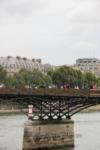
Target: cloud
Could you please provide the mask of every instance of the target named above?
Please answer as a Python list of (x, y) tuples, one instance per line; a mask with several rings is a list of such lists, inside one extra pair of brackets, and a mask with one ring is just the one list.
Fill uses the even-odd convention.
[(15, 15), (20, 15), (25, 16), (33, 14), (31, 13), (39, 10), (40, 10), (46, 6), (44, 5), (47, 5), (46, 1), (45, 3), (40, 0), (19, 0), (15, 1), (17, 0), (6, 0), (2, 1), (2, 0), (0, 2), (0, 7), (1, 11), (2, 11), (7, 14), (10, 15), (17, 16)]
[(20, 55), (30, 57), (42, 58), (45, 63), (49, 62), (52, 64), (70, 64), (75, 63), (76, 58), (84, 56), (93, 57), (93, 51), (95, 51), (94, 56), (97, 57), (99, 56), (99, 51), (100, 47), (99, 43), (100, 35), (100, 29), (99, 31), (100, 25), (100, 4), (99, 0), (71, 0), (69, 1), (63, 0), (10, 0), (0, 0), (0, 55), (6, 56), (9, 55)]
[(97, 23), (100, 22), (100, 16), (99, 18), (100, 14), (100, 8), (99, 10), (100, 6), (100, 1), (96, 0), (95, 2), (91, 0), (92, 1), (88, 0), (87, 1), (83, 1), (82, 4), (81, 2), (79, 6), (78, 4), (78, 6), (71, 14), (70, 22), (71, 21), (75, 23), (76, 22), (83, 24), (84, 23), (88, 24), (89, 22), (89, 24), (93, 23)]

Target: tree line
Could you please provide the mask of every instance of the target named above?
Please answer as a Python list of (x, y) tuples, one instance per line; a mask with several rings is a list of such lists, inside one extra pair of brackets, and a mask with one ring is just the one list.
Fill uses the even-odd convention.
[(0, 69), (0, 84), (5, 86), (6, 87), (10, 88), (15, 87), (15, 88), (24, 87), (34, 88), (35, 87), (44, 87), (55, 86), (59, 88), (65, 85), (66, 85), (71, 88), (75, 88), (73, 87), (78, 86), (80, 88), (89, 88), (93, 86), (94, 85), (100, 86), (100, 77), (97, 77), (93, 74), (89, 72), (85, 73), (83, 73), (79, 70), (76, 70), (70, 67), (66, 66), (62, 66), (53, 70), (50, 70), (46, 73), (44, 73), (36, 69), (32, 70), (34, 71), (25, 70), (27, 69), (22, 69), (18, 72), (13, 75), (8, 75), (6, 71), (1, 66)]

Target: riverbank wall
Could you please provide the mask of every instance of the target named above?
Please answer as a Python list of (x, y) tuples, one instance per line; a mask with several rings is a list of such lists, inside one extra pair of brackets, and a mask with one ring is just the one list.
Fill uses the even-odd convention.
[(28, 110), (29, 109), (24, 109), (20, 106), (19, 105), (15, 105), (7, 104), (9, 105), (5, 104), (0, 104), (0, 114), (4, 113), (2, 114), (7, 113), (16, 113), (27, 112)]

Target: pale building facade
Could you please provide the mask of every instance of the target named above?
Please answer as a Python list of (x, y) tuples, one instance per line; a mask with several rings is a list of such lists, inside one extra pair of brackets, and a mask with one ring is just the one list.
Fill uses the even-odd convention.
[(0, 57), (0, 66), (1, 66), (7, 71), (8, 75), (12, 75), (22, 69), (26, 69), (31, 71), (35, 69), (37, 69), (43, 72), (45, 72), (46, 69), (46, 71), (51, 67), (53, 66), (48, 66), (47, 68), (47, 64), (45, 69), (45, 65), (42, 64), (42, 60), (40, 59), (30, 59), (23, 57), (23, 58), (19, 56), (15, 57), (9, 56), (6, 57)]
[(98, 77), (100, 77), (100, 60), (96, 58), (80, 58), (76, 60), (76, 63), (73, 68), (81, 70), (83, 72), (90, 72), (94, 74)]

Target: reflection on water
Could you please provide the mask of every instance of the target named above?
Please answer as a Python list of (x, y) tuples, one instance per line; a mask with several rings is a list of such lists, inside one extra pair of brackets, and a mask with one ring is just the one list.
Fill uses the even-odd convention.
[[(75, 121), (75, 146), (74, 148), (68, 147), (60, 149), (58, 150), (100, 150), (100, 114), (99, 112), (97, 113), (83, 113), (75, 115), (72, 119)], [(22, 150), (23, 136), (23, 131), (24, 123), (27, 119), (27, 117), (23, 115), (12, 115), (6, 116), (2, 115), (4, 116), (0, 116), (0, 150)]]

